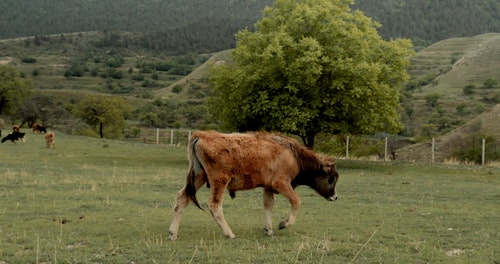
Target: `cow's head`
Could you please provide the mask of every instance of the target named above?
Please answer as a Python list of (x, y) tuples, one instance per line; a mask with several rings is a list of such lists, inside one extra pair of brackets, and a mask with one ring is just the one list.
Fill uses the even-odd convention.
[(338, 180), (339, 175), (336, 169), (336, 162), (331, 158), (325, 158), (322, 162), (322, 170), (324, 173), (322, 177), (317, 177), (316, 182), (317, 189), (316, 187), (317, 192), (328, 200), (333, 201), (337, 200), (336, 188), (336, 184)]

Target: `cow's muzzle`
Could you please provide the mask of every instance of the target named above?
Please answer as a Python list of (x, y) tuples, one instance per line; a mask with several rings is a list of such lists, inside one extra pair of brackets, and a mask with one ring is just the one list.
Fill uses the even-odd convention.
[(337, 195), (334, 195), (329, 197), (328, 196), (327, 200), (332, 201), (336, 201), (338, 199)]

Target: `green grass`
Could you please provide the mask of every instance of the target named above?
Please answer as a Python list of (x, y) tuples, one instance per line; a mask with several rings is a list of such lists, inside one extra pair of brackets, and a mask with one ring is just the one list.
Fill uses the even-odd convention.
[[(500, 170), (492, 167), (391, 163), (339, 160), (340, 181), (338, 187), (339, 201), (329, 203), (306, 187), (297, 188), (302, 201), (296, 224), (284, 230), (277, 230), (277, 224), (289, 214), (289, 203), (282, 197), (277, 195), (273, 220), (276, 236), (266, 237), (262, 229), (264, 223), (261, 189), (238, 193), (233, 201), (226, 196), (224, 207), (226, 218), (238, 238), (234, 240), (225, 239), (207, 209), (202, 211), (191, 205), (187, 208), (180, 227), (178, 242), (167, 241), (173, 200), (177, 191), (184, 183), (187, 167), (185, 147), (178, 148), (69, 136), (57, 133), (57, 149), (45, 149), (43, 135), (28, 133), (28, 142), (15, 146), (8, 141), (0, 145), (0, 263), (353, 263), (500, 263), (500, 237), (499, 230)], [(208, 192), (204, 186), (197, 195), (205, 209)]]

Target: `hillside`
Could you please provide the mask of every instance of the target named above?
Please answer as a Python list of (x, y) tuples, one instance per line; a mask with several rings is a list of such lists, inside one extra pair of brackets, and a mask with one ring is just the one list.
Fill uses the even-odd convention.
[[(437, 137), (435, 140), (435, 149), (434, 158), (435, 162), (442, 162), (446, 159), (451, 159), (450, 154), (456, 151), (465, 144), (476, 145), (476, 149), (480, 149), (481, 139), (488, 136), (494, 138), (498, 141), (500, 138), (500, 104), (498, 104), (483, 113), (469, 121), (464, 125), (442, 136)], [(400, 160), (424, 162), (432, 162), (432, 144), (430, 139), (419, 143), (407, 146), (402, 148), (397, 151), (397, 159)], [(490, 160), (494, 157), (488, 157)]]
[[(406, 90), (410, 96), (404, 103), (405, 110), (410, 110), (411, 116), (406, 111), (402, 116), (404, 122), (407, 126), (407, 135), (418, 135), (433, 136), (445, 133), (463, 124), (465, 120), (473, 118), (490, 107), (500, 102), (500, 87), (486, 88), (483, 83), (488, 79), (500, 80), (500, 33), (491, 33), (468, 38), (454, 38), (438, 42), (418, 52), (411, 60), (411, 67), (409, 73), (413, 78)], [(436, 96), (437, 100), (434, 106), (430, 105), (428, 96)], [(468, 85), (476, 87), (465, 93), (464, 88)]]
[(12, 65), (24, 76), (31, 79), (37, 88), (49, 93), (55, 90), (69, 90), (73, 93), (82, 93), (95, 92), (151, 99), (155, 90), (168, 86), (191, 72), (211, 56), (210, 54), (169, 55), (149, 50), (145, 50), (134, 44), (138, 37), (136, 33), (122, 32), (87, 32), (85, 33), (58, 35), (20, 39), (14, 39), (0, 40), (0, 65)]
[(231, 50), (227, 50), (215, 53), (205, 62), (195, 69), (189, 74), (185, 77), (180, 79), (166, 87), (159, 89), (155, 92), (155, 96), (164, 97), (172, 96), (172, 91), (174, 87), (179, 86), (183, 87), (183, 91), (180, 97), (186, 99), (192, 97), (192, 92), (189, 88), (193, 86), (198, 86), (203, 87), (206, 91), (208, 88), (208, 82), (210, 66), (215, 63), (222, 63), (231, 62)]
[[(200, 54), (172, 55), (142, 48), (134, 44), (138, 34), (129, 32), (86, 32), (74, 34), (64, 34), (40, 37), (0, 40), (0, 65), (12, 66), (24, 77), (34, 83), (34, 101), (49, 101), (49, 108), (64, 112), (64, 115), (39, 115), (38, 119), (51, 124), (57, 124), (58, 129), (69, 132), (73, 129), (75, 120), (61, 117), (70, 115), (71, 108), (84, 97), (90, 94), (102, 94), (126, 98), (133, 108), (128, 118), (134, 124), (145, 118), (150, 118), (153, 111), (160, 116), (154, 118), (155, 123), (147, 122), (152, 127), (197, 127), (205, 121), (206, 113), (203, 106), (188, 97), (184, 100), (155, 100), (157, 90), (161, 90), (184, 77), (210, 58), (211, 54)], [(26, 120), (20, 112), (16, 117), (2, 117), (6, 120), (11, 119)], [(205, 97), (202, 93), (193, 94), (194, 98)], [(33, 103), (27, 105), (38, 105)]]
[(494, 63), (500, 60), (500, 33), (490, 33), (467, 38), (452, 38), (438, 42), (420, 51), (412, 60), (412, 66), (410, 70), (411, 75), (417, 77), (422, 77), (428, 75), (433, 75), (437, 77), (435, 81), (444, 83), (443, 88), (450, 89), (461, 86), (465, 83), (481, 86), (483, 82), (477, 82), (478, 80), (485, 79), (489, 77), (496, 78), (500, 78), (500, 64)]

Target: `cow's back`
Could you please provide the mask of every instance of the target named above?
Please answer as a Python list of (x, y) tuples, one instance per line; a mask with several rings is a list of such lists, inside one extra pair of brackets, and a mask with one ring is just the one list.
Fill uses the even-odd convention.
[(231, 181), (227, 188), (231, 190), (240, 190), (249, 189), (261, 186), (263, 187), (269, 185), (272, 181), (279, 180), (290, 182), (298, 173), (298, 166), (293, 154), (289, 149), (278, 143), (268, 138), (263, 137), (258, 134), (241, 134), (237, 133), (229, 134), (224, 134), (213, 131), (201, 131), (193, 133), (193, 138), (197, 138), (197, 144), (194, 146), (197, 157), (201, 162), (209, 177), (223, 174), (231, 176)]

